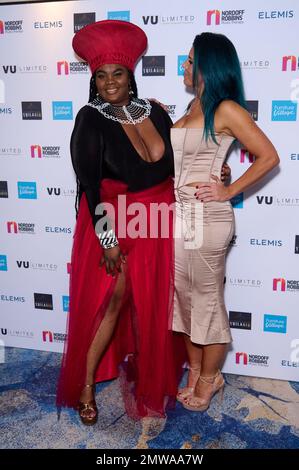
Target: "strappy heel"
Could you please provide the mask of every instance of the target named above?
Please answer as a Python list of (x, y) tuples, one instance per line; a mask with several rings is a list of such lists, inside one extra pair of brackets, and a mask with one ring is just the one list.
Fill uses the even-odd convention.
[[(80, 400), (77, 407), (81, 421), (83, 424), (88, 426), (93, 425), (97, 422), (98, 416), (98, 411), (96, 403), (94, 399), (93, 400), (86, 402), (81, 402)], [(93, 384), (87, 384), (82, 388), (92, 388), (94, 393), (95, 385)], [(92, 415), (88, 414), (91, 412), (95, 413)]]
[(209, 377), (198, 376), (200, 381), (211, 386), (211, 389), (208, 398), (203, 398), (195, 396), (193, 391), (191, 396), (187, 397), (182, 403), (185, 408), (192, 411), (198, 411), (200, 412), (205, 411), (209, 408), (211, 400), (215, 394), (219, 392), (219, 397), (222, 403), (223, 397), (225, 381), (219, 369), (217, 374), (213, 376)]
[[(189, 366), (189, 370), (188, 374), (192, 371), (194, 375), (194, 386), (187, 386), (179, 389), (175, 399), (181, 403), (183, 403), (188, 397), (192, 396), (193, 392), (194, 392), (195, 386), (199, 378), (200, 374), (200, 367), (194, 368)], [(187, 384), (189, 382), (189, 378), (188, 376), (188, 380)]]

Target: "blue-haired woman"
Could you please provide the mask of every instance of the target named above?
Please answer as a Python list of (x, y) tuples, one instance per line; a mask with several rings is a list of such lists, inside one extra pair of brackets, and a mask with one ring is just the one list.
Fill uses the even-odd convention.
[[(188, 386), (179, 390), (177, 398), (188, 410), (203, 411), (207, 409), (214, 394), (223, 390), (224, 380), (220, 370), (223, 363), (231, 336), (224, 300), (224, 272), (226, 251), (234, 232), (234, 216), (230, 199), (250, 187), (263, 177), (279, 163), (279, 158), (273, 145), (255, 123), (246, 109), (241, 72), (238, 57), (234, 46), (225, 35), (211, 33), (203, 33), (196, 36), (188, 58), (184, 64), (184, 85), (194, 90), (195, 96), (187, 112), (173, 127), (171, 136), (175, 162), (176, 230), (175, 257), (175, 302), (173, 322), (173, 330), (184, 334), (189, 360)], [(255, 161), (243, 175), (231, 184), (225, 186), (220, 179), (221, 168), (232, 142), (236, 139), (255, 156)]]

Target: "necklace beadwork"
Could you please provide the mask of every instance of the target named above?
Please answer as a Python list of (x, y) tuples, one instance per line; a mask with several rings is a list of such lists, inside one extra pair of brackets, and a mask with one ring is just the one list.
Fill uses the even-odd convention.
[(128, 105), (120, 106), (116, 106), (104, 101), (99, 95), (91, 102), (87, 105), (95, 108), (105, 117), (112, 120), (122, 124), (129, 124), (134, 125), (141, 122), (147, 118), (150, 114), (152, 107), (148, 99), (132, 98)]

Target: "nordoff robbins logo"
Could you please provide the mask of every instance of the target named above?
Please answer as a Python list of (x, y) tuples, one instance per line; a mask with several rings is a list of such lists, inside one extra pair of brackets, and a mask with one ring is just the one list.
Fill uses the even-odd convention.
[(9, 33), (22, 33), (23, 31), (23, 20), (14, 20), (6, 21), (0, 20), (0, 34)]
[(65, 60), (63, 60), (57, 62), (57, 74), (59, 75), (80, 74), (85, 74), (89, 73), (88, 66), (89, 65), (85, 62), (79, 61), (75, 61), (69, 62)]
[(246, 366), (248, 365), (257, 366), (268, 366), (269, 356), (265, 355), (250, 354), (243, 352), (237, 352), (236, 355), (236, 364), (242, 364)]
[(299, 280), (287, 280), (284, 278), (274, 278), (273, 281), (273, 290), (276, 291), (280, 291), (284, 292), (286, 291), (299, 292)]
[(211, 10), (207, 11), (207, 25), (233, 24), (236, 23), (243, 23), (243, 19), (245, 10)]
[(31, 158), (40, 158), (44, 157), (49, 158), (60, 158), (60, 146), (52, 146), (54, 145), (48, 146), (43, 146), (36, 144), (30, 146), (30, 152)]
[(66, 339), (66, 334), (54, 332), (47, 330), (49, 331), (44, 331), (42, 332), (42, 336), (43, 342), (50, 342), (63, 343)]

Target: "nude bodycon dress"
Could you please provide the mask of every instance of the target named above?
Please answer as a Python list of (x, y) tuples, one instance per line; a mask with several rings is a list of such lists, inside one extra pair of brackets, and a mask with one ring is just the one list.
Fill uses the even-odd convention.
[(171, 128), (171, 139), (174, 152), (175, 168), (175, 196), (176, 200), (175, 237), (175, 291), (173, 325), (173, 330), (189, 335), (192, 342), (203, 345), (218, 343), (231, 343), (231, 335), (227, 313), (224, 302), (224, 275), (226, 251), (234, 233), (234, 214), (230, 201), (202, 203), (193, 196), (197, 189), (186, 185), (196, 182), (213, 182), (211, 175), (220, 177), (222, 165), (234, 138), (225, 134), (215, 134), (218, 145), (210, 138), (206, 141), (203, 137), (203, 129), (185, 128)]

